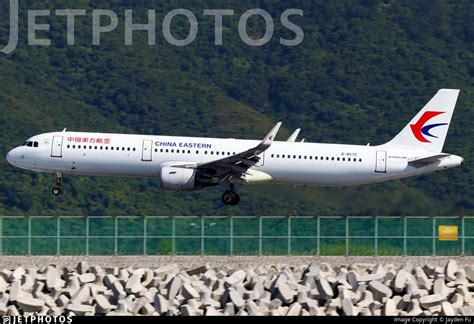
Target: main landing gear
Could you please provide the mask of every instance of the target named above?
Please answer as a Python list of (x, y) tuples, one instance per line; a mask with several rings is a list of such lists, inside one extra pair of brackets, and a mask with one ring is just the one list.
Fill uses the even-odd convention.
[(61, 193), (61, 186), (63, 177), (62, 173), (57, 173), (55, 174), (56, 180), (56, 184), (54, 188), (52, 190), (52, 194), (55, 196), (59, 196)]
[(238, 204), (240, 201), (240, 196), (235, 192), (235, 188), (234, 184), (231, 184), (230, 186), (230, 190), (226, 190), (223, 194), (221, 198), (222, 202), (226, 205), (230, 206), (234, 206)]

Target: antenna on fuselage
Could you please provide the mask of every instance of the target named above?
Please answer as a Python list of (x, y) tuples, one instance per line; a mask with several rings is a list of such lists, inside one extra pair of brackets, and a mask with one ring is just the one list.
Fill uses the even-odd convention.
[(66, 132), (67, 128), (64, 128), (62, 132)]

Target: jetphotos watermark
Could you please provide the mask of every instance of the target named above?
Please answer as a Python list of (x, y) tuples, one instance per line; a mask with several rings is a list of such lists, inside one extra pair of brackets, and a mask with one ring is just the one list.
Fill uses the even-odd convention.
[[(92, 16), (92, 35), (91, 44), (97, 46), (101, 44), (101, 39), (104, 34), (113, 32), (119, 25), (119, 15), (112, 10), (96, 9), (92, 10), (78, 9), (60, 9), (56, 10), (28, 10), (27, 33), (29, 46), (50, 46), (52, 41), (43, 35), (50, 30), (50, 24), (44, 23), (44, 19), (53, 15), (63, 17), (67, 25), (67, 46), (75, 46), (75, 21), (82, 16)], [(180, 47), (189, 45), (195, 41), (199, 33), (199, 24), (196, 14), (187, 9), (181, 8), (167, 12), (161, 24), (163, 37), (169, 44)], [(238, 24), (238, 33), (242, 41), (249, 46), (262, 46), (266, 44), (274, 37), (275, 27), (275, 20), (269, 12), (259, 8), (246, 10), (240, 17)], [(146, 32), (148, 36), (148, 45), (156, 45), (158, 24), (156, 17), (156, 11), (148, 8), (148, 21), (144, 23), (137, 23), (134, 19), (133, 9), (124, 10), (124, 45), (133, 45), (133, 35), (137, 32)], [(280, 37), (279, 43), (284, 46), (296, 46), (302, 43), (304, 39), (304, 30), (292, 21), (293, 16), (304, 16), (303, 10), (292, 8), (282, 12), (279, 18), (281, 25), (292, 33), (293, 37), (289, 39)], [(5, 54), (9, 54), (15, 51), (19, 43), (19, 0), (10, 0), (10, 30), (8, 43), (0, 51)], [(235, 15), (234, 10), (228, 9), (205, 9), (200, 14), (214, 19), (214, 28), (215, 32), (214, 43), (217, 46), (223, 45), (223, 28), (224, 18)], [(178, 38), (173, 35), (172, 22), (178, 17), (183, 17), (189, 21), (189, 29), (186, 37)], [(248, 31), (249, 20), (253, 17), (257, 17), (265, 23), (265, 32), (261, 38), (252, 37)], [(41, 39), (38, 33), (43, 32)]]

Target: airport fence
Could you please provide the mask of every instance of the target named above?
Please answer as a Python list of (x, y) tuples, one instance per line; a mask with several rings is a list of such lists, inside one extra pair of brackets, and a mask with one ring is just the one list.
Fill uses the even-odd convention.
[(474, 216), (440, 216), (434, 217), (412, 216), (408, 217), (382, 216), (369, 217), (359, 216), (342, 217), (330, 216), (253, 217), (241, 216), (224, 217), (214, 216), (193, 217), (189, 216), (177, 217), (152, 216), (142, 217), (122, 216), (118, 217), (0, 217), (0, 255), (296, 255), (364, 255), (387, 256), (403, 255), (462, 256), (474, 255)]

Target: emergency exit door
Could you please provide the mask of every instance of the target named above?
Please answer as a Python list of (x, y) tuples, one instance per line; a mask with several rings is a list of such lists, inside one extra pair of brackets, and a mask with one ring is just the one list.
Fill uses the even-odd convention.
[(142, 161), (146, 161), (148, 162), (152, 161), (152, 149), (153, 141), (151, 140), (144, 140), (143, 142), (142, 157)]
[(53, 138), (51, 152), (51, 157), (62, 157), (62, 153), (63, 137), (61, 136), (54, 136)]
[(377, 151), (376, 160), (376, 168), (375, 172), (382, 173), (386, 173), (387, 171), (387, 152), (385, 151)]

